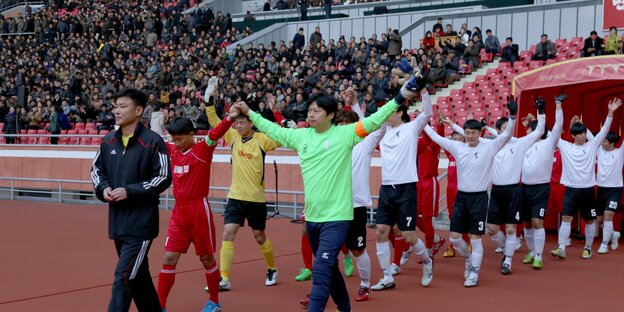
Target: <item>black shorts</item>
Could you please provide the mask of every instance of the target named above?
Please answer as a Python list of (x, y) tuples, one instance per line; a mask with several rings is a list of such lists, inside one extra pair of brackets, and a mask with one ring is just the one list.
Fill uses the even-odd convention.
[(550, 183), (544, 183), (542, 184), (530, 185), (522, 184), (521, 188), (523, 196), (522, 201), (522, 210), (521, 214), (524, 221), (530, 222), (534, 218), (544, 220), (547, 211), (550, 195)]
[(566, 186), (565, 189), (562, 215), (573, 217), (580, 209), (581, 217), (585, 220), (592, 220), (596, 219), (597, 213), (595, 206), (596, 202), (595, 195), (595, 191), (594, 187), (584, 188), (572, 188)]
[(604, 215), (605, 210), (616, 212), (618, 208), (622, 195), (622, 187), (598, 187), (597, 194), (597, 199), (598, 203), (597, 210), (597, 215), (600, 216)]
[(453, 209), (450, 227), (450, 231), (463, 234), (468, 234), (482, 235), (485, 231), (485, 225), (489, 200), (487, 192), (466, 192), (458, 191)]
[(516, 185), (504, 185), (506, 186), (493, 185), (490, 196), (487, 217), (487, 223), (496, 225), (509, 224), (517, 224), (521, 223), (521, 218), (520, 213), (522, 201), (522, 191), (519, 185), (515, 184)]
[(244, 201), (228, 198), (224, 214), (224, 224), (238, 224), (243, 227), (246, 219), (250, 227), (254, 230), (264, 230), (266, 226), (266, 220), (267, 210), (266, 203)]
[(366, 232), (367, 219), (367, 207), (358, 207), (354, 209), (354, 217), (351, 222), (350, 227), (345, 240), (346, 247), (350, 250), (358, 250), (360, 251), (366, 249), (366, 237), (367, 231)]
[(417, 193), (415, 182), (395, 185), (381, 185), (378, 203), (378, 207), (376, 210), (376, 223), (391, 226), (397, 225), (400, 231), (415, 231), (416, 225)]

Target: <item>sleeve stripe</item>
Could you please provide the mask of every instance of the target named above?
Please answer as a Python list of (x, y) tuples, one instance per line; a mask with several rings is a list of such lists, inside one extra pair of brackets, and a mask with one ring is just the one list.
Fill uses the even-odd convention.
[(364, 128), (362, 121), (358, 121), (355, 126), (355, 132), (358, 137), (363, 138), (365, 137), (369, 134)]
[(100, 157), (100, 153), (101, 149), (98, 149), (92, 163), (92, 168), (91, 177), (95, 188), (97, 188), (100, 183), (100, 179), (99, 174), (98, 175), (99, 170), (96, 165), (96, 162), (99, 157)]
[(168, 162), (167, 155), (163, 155), (162, 153), (159, 153), (159, 158), (160, 168), (159, 175), (153, 178), (149, 183), (145, 182), (143, 185), (144, 189), (148, 189), (153, 188), (157, 186), (164, 181), (167, 177)]

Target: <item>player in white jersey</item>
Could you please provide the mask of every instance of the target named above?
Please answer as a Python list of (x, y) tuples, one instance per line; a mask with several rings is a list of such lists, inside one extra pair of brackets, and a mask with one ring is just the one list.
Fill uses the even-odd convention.
[(425, 245), (416, 235), (416, 209), (417, 203), (416, 184), (418, 180), (416, 159), (418, 139), (420, 134), (432, 115), (432, 107), (430, 97), (425, 87), (421, 92), (423, 103), (423, 111), (415, 120), (410, 122), (406, 106), (399, 106), (398, 110), (388, 118), (386, 133), (380, 143), (380, 147), (382, 162), (382, 182), (378, 207), (376, 211), (377, 235), (377, 256), (384, 275), (376, 285), (372, 286), (372, 290), (394, 289), (395, 285), (391, 270), (391, 260), (390, 245), (388, 237), (390, 231), (395, 224), (402, 233), (403, 239), (423, 262), (423, 274), (421, 284), (426, 287), (431, 283), (433, 276), (433, 264)]
[(597, 195), (598, 202), (597, 213), (598, 222), (603, 226), (603, 236), (601, 245), (598, 250), (599, 255), (608, 253), (608, 242), (613, 239), (612, 249), (617, 249), (618, 244), (617, 242), (619, 237), (614, 236), (613, 222), (613, 218), (618, 209), (622, 194), (623, 180), (622, 171), (624, 164), (624, 147), (616, 148), (615, 146), (620, 140), (620, 136), (612, 132), (609, 132), (598, 151), (597, 164), (598, 162), (597, 179), (598, 190)]
[[(543, 135), (545, 127), (545, 113), (546, 102), (543, 98), (539, 98), (534, 102), (539, 113), (538, 118), (538, 125), (535, 131), (520, 138), (512, 137), (504, 147), (499, 150), (494, 158), (492, 168), (492, 186), (487, 217), (487, 226), (488, 232), (499, 247), (504, 248), (504, 255), (501, 265), (501, 274), (506, 275), (511, 274), (512, 259), (517, 245), (516, 230), (517, 224), (521, 223), (521, 207), (522, 191), (520, 187), (521, 163), (527, 150)], [(496, 129), (500, 134), (504, 131), (509, 120), (504, 117), (496, 121)], [(506, 235), (501, 230), (501, 224), (505, 224)]]
[[(517, 110), (517, 103), (510, 97), (507, 104), (510, 114), (510, 119), (505, 130), (494, 140), (480, 140), (482, 129), (482, 123), (473, 119), (467, 120), (463, 127), (466, 143), (455, 141), (441, 137), (431, 127), (425, 127), (426, 132), (434, 142), (438, 143), (441, 147), (453, 155), (456, 160), (458, 175), (458, 192), (453, 209), (450, 229), (451, 233), (451, 241), (458, 254), (466, 258), (466, 269), (464, 273), (465, 280), (464, 287), (474, 287), (478, 285), (478, 276), (483, 256), (483, 247), (481, 238), (484, 233), (488, 203), (487, 189), (491, 180), (492, 163), (496, 154), (511, 138), (515, 125)], [(468, 245), (461, 239), (462, 234), (470, 233), (472, 253), (468, 254)]]
[(594, 224), (597, 214), (595, 206), (595, 194), (594, 187), (596, 183), (595, 167), (597, 151), (600, 145), (604, 141), (612, 123), (614, 112), (622, 103), (620, 99), (615, 99), (608, 103), (608, 115), (599, 133), (591, 140), (587, 142), (587, 128), (580, 122), (572, 125), (570, 131), (575, 143), (568, 142), (560, 139), (557, 145), (561, 152), (563, 168), (561, 182), (565, 187), (563, 215), (558, 237), (558, 247), (550, 252), (561, 259), (566, 258), (565, 243), (571, 233), (571, 222), (576, 212), (580, 210), (582, 218), (586, 221), (585, 234), (585, 245), (582, 255), (583, 259), (589, 259), (592, 255), (591, 249), (595, 235), (596, 228)]
[[(545, 242), (544, 219), (548, 206), (550, 194), (550, 184), (553, 162), (554, 152), (561, 135), (563, 124), (563, 119), (562, 102), (567, 96), (561, 95), (555, 98), (556, 109), (555, 114), (555, 123), (551, 132), (546, 131), (541, 137), (541, 140), (532, 145), (526, 152), (522, 161), (522, 208), (521, 215), (525, 226), (524, 231), (525, 237), (529, 252), (523, 259), (523, 263), (532, 265), (534, 269), (541, 269), (543, 264), (542, 257)], [(527, 134), (533, 133), (538, 128), (538, 122), (534, 121), (530, 121), (528, 125)]]

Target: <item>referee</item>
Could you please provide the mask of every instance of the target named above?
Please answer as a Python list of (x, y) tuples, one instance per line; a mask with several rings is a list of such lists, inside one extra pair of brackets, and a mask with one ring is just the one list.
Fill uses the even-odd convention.
[(105, 136), (95, 157), (91, 174), (97, 198), (109, 204), (109, 221), (108, 230), (109, 238), (114, 241), (119, 260), (115, 270), (112, 294), (108, 310), (110, 312), (128, 311), (133, 298), (138, 311), (161, 311), (160, 303), (149, 272), (147, 254), (154, 238), (159, 234), (159, 194), (167, 189), (171, 183), (171, 173), (166, 146), (162, 137), (144, 126), (140, 121), (147, 102), (147, 97), (143, 92), (133, 89), (125, 89), (115, 95), (114, 112), (116, 124), (120, 128)]

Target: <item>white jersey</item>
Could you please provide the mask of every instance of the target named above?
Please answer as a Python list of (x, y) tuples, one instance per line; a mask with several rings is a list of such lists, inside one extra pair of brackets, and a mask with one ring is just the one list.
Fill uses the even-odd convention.
[(611, 125), (613, 118), (608, 116), (600, 131), (595, 138), (582, 145), (577, 145), (560, 139), (557, 145), (561, 151), (562, 163), (563, 167), (562, 171), (561, 184), (574, 188), (588, 188), (596, 185), (595, 167), (597, 150), (606, 137)]
[(371, 198), (369, 181), (370, 171), (370, 166), (373, 152), (383, 136), (387, 126), (384, 124), (381, 128), (367, 136), (361, 142), (354, 146), (352, 153), (352, 181), (353, 207), (372, 207), (373, 203)]
[(417, 145), (420, 134), (432, 115), (432, 109), (429, 97), (426, 93), (423, 97), (423, 104), (424, 110), (416, 119), (410, 122), (402, 124), (396, 127), (387, 127), (386, 132), (380, 144), (381, 157), (382, 161), (382, 185), (394, 185), (417, 182), (418, 181), (417, 164)]
[(469, 147), (467, 143), (450, 140), (439, 136), (434, 130), (429, 127), (425, 127), (425, 131), (430, 138), (444, 149), (453, 155), (456, 161), (458, 180), (458, 190), (464, 192), (481, 192), (487, 190), (491, 180), (491, 175), (493, 159), (498, 151), (510, 140), (516, 122), (515, 118), (509, 120), (505, 131), (496, 138), (492, 140), (480, 140), (476, 147)]
[(623, 180), (622, 171), (624, 164), (624, 147), (617, 148), (611, 151), (607, 151), (600, 147), (597, 153), (598, 170), (597, 175), (597, 185), (600, 187), (608, 187), (612, 188), (617, 187), (623, 187)]
[(563, 124), (563, 110), (557, 109), (555, 116), (555, 123), (553, 128), (546, 139), (538, 141), (527, 150), (522, 161), (521, 178), (523, 184), (534, 185), (546, 183), (550, 183), (553, 164), (553, 155), (562, 132)]
[(522, 168), (521, 164), (525, 154), (530, 147), (543, 135), (545, 128), (545, 115), (538, 115), (538, 123), (535, 131), (521, 138), (512, 137), (506, 145), (497, 152), (493, 160), (492, 179), (492, 184), (500, 186), (516, 184), (519, 184), (521, 175)]

